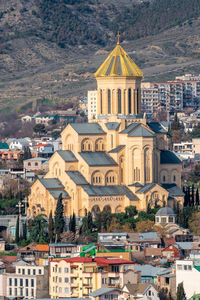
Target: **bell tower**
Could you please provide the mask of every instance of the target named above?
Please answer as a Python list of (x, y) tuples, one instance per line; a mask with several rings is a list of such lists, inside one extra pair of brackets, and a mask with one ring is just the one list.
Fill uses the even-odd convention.
[(107, 58), (99, 68), (95, 74), (95, 77), (97, 81), (97, 116), (119, 116), (138, 115), (141, 111), (141, 81), (143, 77), (143, 73), (128, 55), (125, 51), (121, 46), (119, 40), (119, 32), (118, 34), (118, 41), (116, 46)]

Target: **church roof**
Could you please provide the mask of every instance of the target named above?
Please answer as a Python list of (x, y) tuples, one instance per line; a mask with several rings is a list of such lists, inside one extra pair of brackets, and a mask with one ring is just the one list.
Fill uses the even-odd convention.
[(105, 134), (105, 133), (101, 127), (98, 123), (71, 123), (70, 126), (79, 134)]
[(39, 180), (46, 189), (60, 189), (64, 188), (64, 187), (60, 181), (59, 179), (53, 178), (41, 178), (43, 179), (39, 179)]
[(132, 131), (138, 126), (142, 123), (133, 123), (131, 124), (126, 128), (119, 133), (125, 134), (128, 133)]
[(50, 194), (56, 199), (58, 199), (59, 195), (62, 194), (62, 198), (65, 199), (70, 198), (69, 194), (64, 190), (49, 190)]
[(120, 45), (118, 42), (117, 45), (107, 58), (95, 73), (95, 77), (107, 77), (105, 76), (114, 77), (122, 76), (125, 77), (133, 76), (136, 77), (143, 77), (143, 73), (142, 72), (139, 68)]
[(156, 216), (169, 216), (170, 215), (175, 216), (176, 215), (173, 210), (172, 208), (168, 207), (163, 207), (161, 208), (157, 211)]
[(169, 150), (160, 150), (160, 164), (180, 164), (182, 163), (180, 159), (177, 157), (175, 153)]
[(162, 184), (162, 187), (168, 191), (169, 193), (169, 197), (180, 196), (184, 196), (184, 194), (182, 190), (175, 184), (171, 183), (172, 184)]
[(157, 183), (149, 183), (147, 184), (146, 184), (140, 189), (135, 193), (145, 193), (152, 189), (156, 184)]
[(66, 171), (67, 174), (75, 184), (80, 185), (88, 184), (88, 183), (84, 176), (78, 171)]
[(84, 185), (83, 188), (86, 193), (90, 196), (110, 196), (125, 195), (131, 200), (138, 200), (138, 197), (134, 194), (125, 186), (120, 185), (108, 186), (100, 186)]
[(74, 152), (72, 152), (68, 150), (58, 150), (57, 152), (62, 158), (65, 162), (73, 162), (77, 161), (77, 159), (73, 153)]
[(151, 122), (146, 124), (151, 128), (152, 132), (153, 131), (156, 133), (167, 133), (167, 132), (159, 122)]
[(80, 156), (84, 159), (89, 166), (116, 166), (117, 164), (112, 157), (107, 154), (106, 152), (100, 151), (98, 152), (79, 152)]
[(128, 135), (128, 137), (153, 137), (154, 135), (151, 131), (146, 128), (142, 126), (135, 128), (135, 130), (131, 131)]
[(119, 145), (119, 146), (109, 151), (109, 153), (117, 153), (118, 152), (126, 146), (124, 145)]
[(106, 126), (108, 130), (118, 130), (118, 129), (120, 125), (120, 123), (116, 122), (109, 122), (104, 125)]

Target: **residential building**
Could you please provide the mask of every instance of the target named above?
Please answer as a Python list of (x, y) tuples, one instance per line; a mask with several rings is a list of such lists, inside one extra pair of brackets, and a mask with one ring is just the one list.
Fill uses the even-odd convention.
[(50, 268), (49, 291), (51, 298), (88, 297), (90, 293), (102, 287), (121, 287), (129, 281), (133, 283), (138, 283), (140, 279), (140, 274), (134, 270), (133, 262), (128, 260), (120, 259), (97, 258), (75, 257), (74, 258), (60, 259), (55, 259), (50, 262)]
[(144, 283), (140, 283), (138, 284), (126, 284), (123, 288), (123, 292), (127, 292), (130, 293), (135, 296), (136, 299), (147, 300), (151, 299), (154, 300), (158, 300), (160, 299), (158, 290), (156, 288), (153, 284)]
[(132, 294), (128, 292), (124, 292), (118, 288), (100, 288), (95, 291), (91, 293), (90, 294), (91, 299), (94, 300), (114, 300), (127, 299), (127, 298), (131, 300), (135, 300), (135, 296)]
[(40, 258), (48, 257), (49, 255), (49, 245), (37, 244), (34, 243), (32, 244), (19, 249), (19, 254), (20, 258), (27, 262), (31, 263), (35, 262), (34, 263), (38, 264)]
[(88, 120), (97, 119), (97, 91), (95, 90), (93, 91), (88, 91)]
[(200, 270), (199, 261), (194, 261), (190, 259), (186, 259), (188, 260), (177, 260), (176, 263), (176, 286), (177, 288), (179, 283), (183, 283), (184, 291), (185, 289), (186, 297), (187, 299), (191, 298), (194, 294), (196, 294), (200, 293), (200, 284), (199, 286), (200, 278)]
[(49, 294), (49, 283), (48, 276), (49, 278), (48, 268), (42, 266), (30, 265), (22, 261), (20, 261), (15, 264), (15, 273), (6, 273), (2, 275), (6, 278), (6, 297), (10, 298), (23, 297), (24, 299), (47, 298)]
[(53, 243), (49, 244), (49, 255), (55, 257), (65, 257), (70, 256), (76, 253), (80, 253), (82, 249), (82, 245), (69, 244), (61, 243)]
[(164, 225), (169, 223), (172, 224), (170, 223), (175, 223), (176, 219), (176, 215), (173, 210), (172, 208), (168, 207), (164, 207), (160, 209), (159, 209), (156, 214), (155, 220), (155, 224), (157, 225), (159, 224)]
[(140, 271), (141, 273), (141, 283), (149, 283), (147, 284), (155, 283), (155, 284), (157, 283), (157, 279), (160, 272), (165, 271), (166, 271), (166, 268), (163, 268), (155, 267), (151, 265), (145, 264), (147, 265), (135, 265), (134, 268), (136, 271)]
[(9, 149), (12, 150), (25, 150), (28, 146), (29, 148), (29, 142), (25, 139), (17, 139), (13, 138), (15, 139), (8, 139), (7, 142), (9, 145)]
[[(78, 123), (68, 124), (61, 134), (62, 140), (62, 150), (55, 152), (49, 160), (49, 172), (41, 179), (36, 181), (32, 186), (29, 201), (28, 215), (33, 216), (43, 213), (48, 216), (50, 212), (55, 213), (58, 196), (62, 191), (63, 195), (64, 216), (69, 217), (74, 212), (78, 218), (85, 216), (86, 212), (90, 211), (94, 214), (105, 209), (113, 213), (123, 212), (128, 205), (135, 205), (138, 211), (145, 211), (149, 205), (154, 206), (156, 201), (161, 207), (165, 204), (172, 207), (178, 203), (183, 207), (184, 195), (181, 189), (181, 174), (182, 164), (176, 155), (168, 149), (169, 141), (167, 133), (159, 123), (155, 122), (148, 123), (141, 112), (141, 82), (143, 74), (124, 50), (119, 43), (99, 68), (95, 74), (97, 82), (97, 118), (90, 120), (90, 123)], [(120, 70), (119, 75), (116, 70)], [(176, 189), (176, 193), (171, 192)]]
[(48, 160), (48, 159), (40, 157), (37, 157), (35, 158), (28, 159), (23, 161), (24, 169), (27, 171), (33, 171), (44, 170), (48, 171), (48, 162), (47, 164), (45, 163), (49, 161)]

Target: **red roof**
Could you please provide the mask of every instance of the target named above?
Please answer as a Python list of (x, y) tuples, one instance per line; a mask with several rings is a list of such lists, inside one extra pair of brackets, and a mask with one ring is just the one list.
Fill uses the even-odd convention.
[(7, 263), (9, 263), (16, 262), (17, 258), (17, 256), (2, 256), (1, 261)]
[[(129, 260), (121, 259), (115, 259), (103, 258), (99, 257), (92, 259), (94, 258), (82, 257), (73, 257), (71, 258), (67, 258), (61, 259), (59, 260), (64, 260), (69, 263), (88, 263), (95, 262), (99, 265), (110, 265), (117, 264), (115, 265), (124, 264), (133, 264), (134, 262)], [(54, 261), (58, 261), (57, 258), (56, 260), (52, 260)]]
[(49, 245), (45, 244), (47, 245), (40, 244), (37, 244), (36, 247), (37, 251), (45, 252), (49, 252)]

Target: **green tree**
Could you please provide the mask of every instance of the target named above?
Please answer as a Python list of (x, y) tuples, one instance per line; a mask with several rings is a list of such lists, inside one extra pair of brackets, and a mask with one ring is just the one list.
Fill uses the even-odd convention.
[(58, 197), (56, 209), (55, 214), (54, 224), (55, 228), (55, 234), (56, 242), (60, 240), (60, 234), (63, 232), (65, 225), (63, 214), (63, 208), (62, 197), (62, 193), (60, 193), (59, 197)]
[(199, 191), (197, 187), (196, 194), (196, 206), (198, 207), (200, 205), (199, 200)]
[(186, 299), (186, 296), (183, 285), (183, 282), (182, 282), (178, 284), (176, 296), (177, 296), (177, 300), (181, 300)]
[(23, 225), (23, 240), (25, 240), (26, 242), (27, 238), (27, 228), (26, 221)]
[(36, 124), (33, 129), (35, 133), (39, 135), (40, 137), (41, 134), (45, 134), (46, 133), (46, 129), (44, 124)]
[(129, 206), (125, 208), (125, 212), (128, 218), (130, 218), (136, 216), (138, 212), (137, 211), (136, 207), (134, 206)]
[(20, 240), (19, 225), (19, 216), (18, 216), (16, 224), (15, 239), (16, 244), (18, 244)]
[(31, 225), (30, 236), (30, 241), (35, 242), (44, 243), (48, 242), (48, 224), (45, 215), (40, 214), (35, 217)]
[(48, 224), (49, 224), (48, 226), (49, 240), (51, 244), (53, 242), (54, 234), (54, 223), (52, 215), (52, 211), (51, 211), (49, 216), (49, 220)]
[[(70, 217), (69, 228), (69, 230), (74, 233), (76, 233), (76, 217), (74, 212), (72, 217)], [(86, 227), (88, 228), (87, 225)]]

